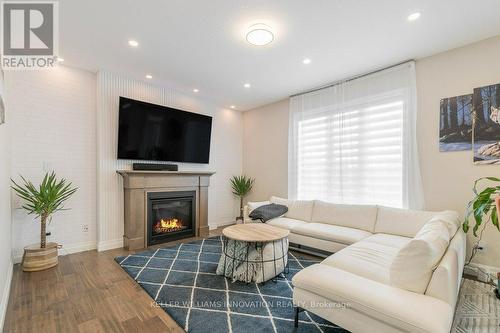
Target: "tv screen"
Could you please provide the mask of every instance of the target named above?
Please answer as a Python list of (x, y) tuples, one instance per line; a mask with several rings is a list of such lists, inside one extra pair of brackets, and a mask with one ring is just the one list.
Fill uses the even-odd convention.
[(212, 117), (126, 98), (120, 96), (119, 107), (118, 156), (121, 159), (201, 163), (209, 163), (209, 158)]

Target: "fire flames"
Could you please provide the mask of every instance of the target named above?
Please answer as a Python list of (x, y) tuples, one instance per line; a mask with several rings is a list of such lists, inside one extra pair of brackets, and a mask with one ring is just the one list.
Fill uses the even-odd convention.
[(161, 219), (155, 223), (154, 228), (154, 232), (157, 233), (164, 233), (177, 231), (187, 228), (176, 218), (173, 218), (169, 219)]

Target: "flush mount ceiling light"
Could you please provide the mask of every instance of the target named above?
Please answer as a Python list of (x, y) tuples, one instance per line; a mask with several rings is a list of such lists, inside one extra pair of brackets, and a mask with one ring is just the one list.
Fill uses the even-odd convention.
[(250, 88), (251, 86), (251, 84), (249, 83), (245, 83), (244, 86), (246, 88)]
[(193, 89), (194, 94), (195, 93), (198, 93), (199, 91), (199, 89), (195, 89), (197, 88)]
[(411, 22), (414, 21), (415, 21), (420, 18), (421, 14), (422, 13), (416, 12), (411, 14), (407, 17), (407, 20)]
[(144, 76), (148, 79), (152, 79), (154, 77), (150, 74), (148, 74)]
[(311, 59), (307, 58), (303, 59), (302, 63), (305, 64), (310, 64), (311, 63)]
[(271, 43), (274, 39), (274, 35), (271, 28), (264, 24), (258, 23), (260, 24), (255, 24), (249, 27), (247, 32), (246, 37), (247, 42), (253, 45), (259, 46), (263, 46)]
[(231, 105), (230, 107), (231, 109), (235, 109), (237, 107), (235, 105)]
[(136, 47), (140, 44), (135, 40), (129, 40), (128, 43), (131, 47)]

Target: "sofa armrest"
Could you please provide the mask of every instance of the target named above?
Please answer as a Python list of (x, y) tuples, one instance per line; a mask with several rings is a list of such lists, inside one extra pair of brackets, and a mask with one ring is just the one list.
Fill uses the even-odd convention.
[(263, 205), (269, 204), (271, 202), (269, 201), (261, 201), (259, 202), (248, 202), (244, 207), (243, 215), (244, 223), (253, 223), (255, 222), (251, 219), (250, 219), (249, 215), (252, 210)]
[(451, 241), (448, 248), (440, 262), (434, 271), (426, 290), (425, 294), (442, 300), (454, 307), (457, 301), (461, 283), (462, 274), (465, 262), (466, 236), (462, 229), (459, 229)]
[[(429, 296), (412, 292), (368, 279), (337, 268), (322, 264), (315, 264), (304, 269), (295, 275), (292, 280), (294, 287), (293, 301), (295, 305), (307, 309), (312, 309), (325, 305), (311, 303), (311, 299), (303, 300), (299, 291), (303, 290), (313, 294), (318, 295), (318, 299), (325, 299), (331, 302), (347, 304), (349, 309), (377, 319), (402, 331), (409, 332), (425, 332), (442, 333), (449, 332), (452, 321), (454, 308), (442, 300)], [(340, 325), (344, 324), (346, 329), (350, 329), (348, 323), (337, 322)]]

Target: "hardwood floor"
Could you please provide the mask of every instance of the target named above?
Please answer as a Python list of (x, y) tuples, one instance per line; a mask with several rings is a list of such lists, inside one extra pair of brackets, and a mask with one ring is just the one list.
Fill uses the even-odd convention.
[[(20, 265), (15, 265), (14, 270), (9, 301), (3, 332), (167, 332), (185, 332), (161, 308), (157, 307), (148, 294), (124, 272), (118, 264), (114, 261), (114, 257), (140, 251), (127, 251), (122, 248), (103, 252), (91, 251), (61, 256), (57, 267), (40, 272), (27, 273), (22, 271)], [(222, 228), (210, 232), (210, 236), (220, 235)], [(178, 242), (195, 240), (201, 238), (189, 238)]]

